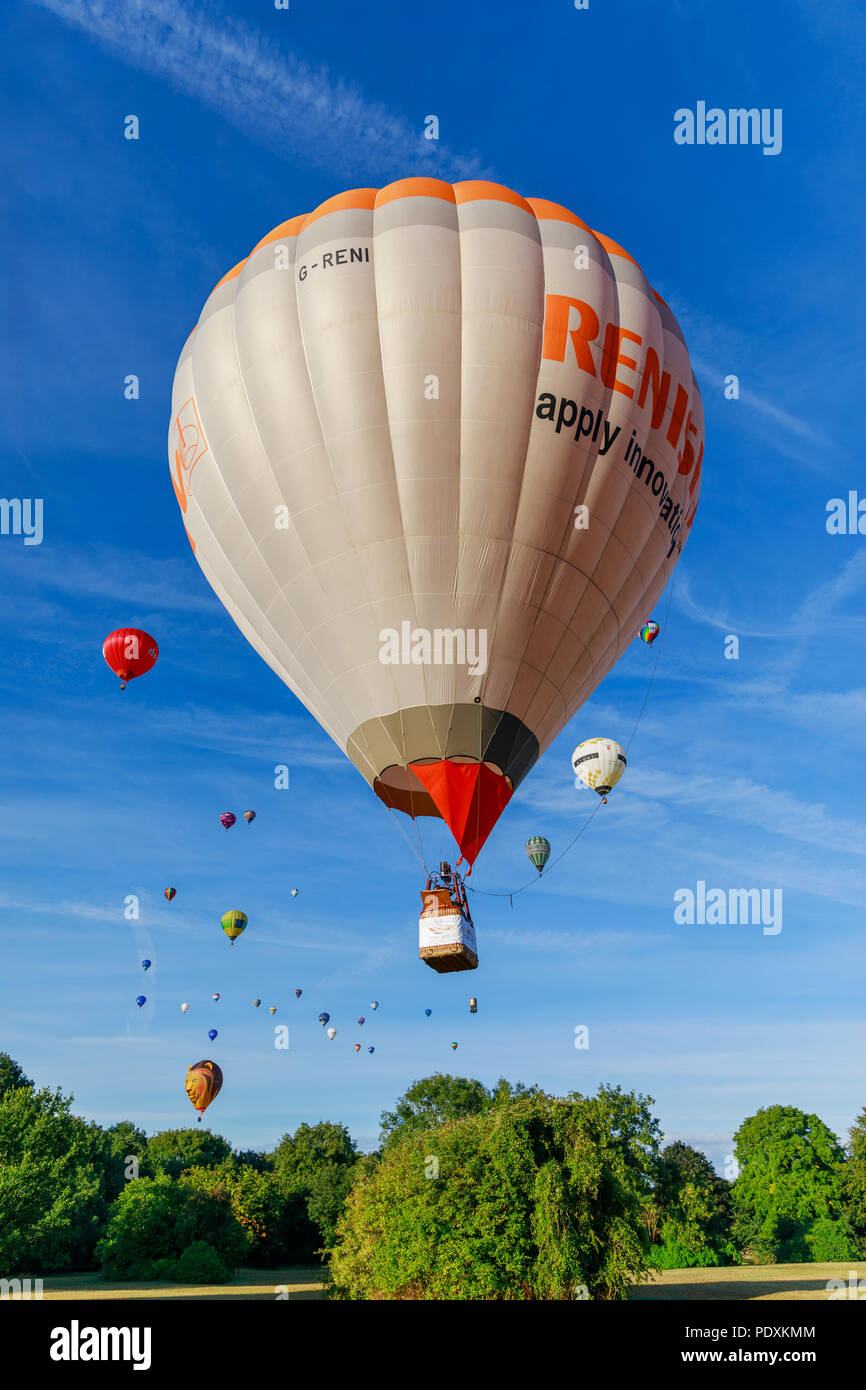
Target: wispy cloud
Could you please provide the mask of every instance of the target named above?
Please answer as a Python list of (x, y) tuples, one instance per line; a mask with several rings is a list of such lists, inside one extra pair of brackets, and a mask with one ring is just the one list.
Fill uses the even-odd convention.
[(106, 6), (103, 0), (33, 0), (67, 22), (81, 29), (118, 58), (169, 82), (173, 87), (213, 110), (261, 144), (308, 167), (319, 167), (357, 183), (360, 170), (366, 178), (388, 180), (413, 172), (448, 178), (471, 178), (486, 173), (478, 155), (463, 156), (423, 136), (422, 116), (415, 125), (380, 103), (368, 100), (358, 88), (285, 52), (275, 42), (249, 26), (213, 12), (196, 13), (173, 0), (128, 0), (124, 5)]

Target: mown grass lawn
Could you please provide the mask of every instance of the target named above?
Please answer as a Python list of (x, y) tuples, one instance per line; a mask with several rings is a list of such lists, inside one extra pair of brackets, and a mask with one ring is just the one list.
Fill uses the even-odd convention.
[[(866, 1280), (866, 1263), (809, 1263), (672, 1270), (664, 1271), (646, 1284), (635, 1286), (630, 1294), (630, 1300), (676, 1301), (699, 1300), (759, 1300), (763, 1301), (826, 1300), (832, 1291), (826, 1287), (830, 1279), (844, 1279), (847, 1289), (850, 1272), (855, 1270), (857, 1278)], [(866, 1298), (866, 1284), (862, 1292)]]
[(128, 1282), (108, 1281), (97, 1273), (43, 1276), (43, 1300), (166, 1299), (225, 1300), (233, 1299), (267, 1301), (277, 1299), (281, 1294), (293, 1300), (324, 1298), (322, 1275), (315, 1267), (267, 1270), (240, 1269), (231, 1283), (216, 1285), (183, 1285), (164, 1282)]

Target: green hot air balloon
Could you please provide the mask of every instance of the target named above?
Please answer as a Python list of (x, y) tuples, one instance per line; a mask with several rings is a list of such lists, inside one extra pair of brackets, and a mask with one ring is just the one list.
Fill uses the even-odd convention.
[(247, 917), (242, 911), (232, 910), (225, 913), (221, 919), (221, 926), (233, 945), (235, 940), (245, 929), (248, 921)]
[(541, 873), (551, 853), (551, 847), (547, 839), (542, 836), (533, 836), (527, 841), (526, 848), (527, 855), (540, 874)]

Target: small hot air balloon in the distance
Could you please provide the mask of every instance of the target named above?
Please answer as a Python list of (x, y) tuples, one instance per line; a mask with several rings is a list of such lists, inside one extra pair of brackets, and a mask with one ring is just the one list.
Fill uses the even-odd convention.
[(254, 1002), (254, 1007), (257, 1008), (261, 1005), (261, 1001), (259, 998), (255, 998), (253, 1002)]
[(248, 921), (247, 915), (238, 909), (227, 911), (221, 918), (221, 926), (233, 946), (235, 940), (246, 928)]
[(188, 1068), (185, 1079), (185, 1089), (190, 1102), (198, 1112), (199, 1123), (204, 1112), (216, 1097), (223, 1085), (223, 1075), (219, 1066), (211, 1060), (202, 1060)]
[(364, 1016), (359, 1016), (357, 1020), (357, 1021), (360, 1026), (364, 1026), (365, 1020)]
[(208, 1031), (208, 1036), (211, 1041), (214, 1041), (218, 1035), (218, 1030), (212, 1029)]
[(572, 757), (572, 767), (577, 777), (582, 783), (596, 792), (606, 805), (608, 794), (621, 778), (626, 768), (626, 757), (622, 748), (615, 740), (607, 738), (592, 738), (581, 743), (574, 751)]
[(300, 998), (302, 995), (303, 991), (300, 989), (296, 989), (294, 992), (296, 998)]
[(654, 621), (650, 620), (645, 622), (640, 631), (640, 636), (642, 641), (651, 646), (659, 634), (660, 630), (659, 625)]
[(337, 1034), (337, 1030), (332, 1027), (327, 1029), (327, 1035), (330, 1040), (333, 1040)]
[(236, 822), (236, 818), (234, 814), (230, 812), (225, 812), (220, 815), (219, 820), (221, 825), (228, 831)]
[(187, 1014), (190, 1006), (188, 1002), (184, 1002), (180, 1005), (182, 1013)]
[(243, 813), (243, 817), (246, 822), (250, 824), (255, 820), (256, 816), (256, 812), (253, 810), (248, 810)]
[(152, 668), (159, 656), (159, 650), (155, 639), (142, 630), (134, 628), (121, 628), (111, 633), (105, 640), (103, 646), (103, 655), (106, 662), (120, 680), (122, 691), (129, 681), (146, 673)]
[(164, 890), (164, 895), (167, 901), (171, 901), (176, 895), (176, 889), (173, 887), (169, 887)]
[(291, 896), (294, 898), (298, 896), (299, 891), (296, 887), (291, 890)]
[(356, 1053), (360, 1051), (361, 1049), (361, 1045), (360, 1043), (356, 1043), (355, 1045), (354, 1043), (354, 1049)]
[(318, 1015), (318, 1020), (323, 1027), (329, 1022), (330, 1016), (328, 1012), (323, 1012)]
[(551, 850), (549, 842), (544, 836), (533, 836), (527, 841), (526, 852), (530, 860), (540, 874), (548, 860)]
[(376, 1051), (374, 1046), (370, 1046), (369, 1048), (368, 1046), (368, 1053), (372, 1054)]
[(140, 1009), (147, 1001), (145, 995), (139, 995), (136, 1000), (137, 1005)]
[(212, 993), (212, 999), (214, 1002), (218, 1001), (221, 997), (220, 992)]
[(151, 966), (152, 962), (148, 959), (144, 958), (141, 962), (142, 969), (146, 972)]
[(276, 1006), (269, 1006), (269, 1013), (273, 1016), (277, 1011), (277, 1010)]
[(470, 997), (469, 1001), (469, 1005), (470, 1013), (473, 1014), (477, 1013), (477, 999), (474, 997)]
[(424, 1011), (426, 1017), (430, 1017), (432, 1013), (432, 1011), (430, 1008), (426, 1008)]
[(370, 1006), (373, 1011), (377, 1010), (379, 1006), (379, 1001), (373, 999)]
[(452, 1050), (457, 1050), (459, 1044), (455, 1041), (450, 1044)]

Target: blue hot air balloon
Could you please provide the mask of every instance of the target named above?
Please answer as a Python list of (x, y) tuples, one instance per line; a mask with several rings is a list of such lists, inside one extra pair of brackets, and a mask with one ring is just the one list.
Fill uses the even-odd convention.
[(318, 1019), (320, 1023), (324, 1027), (329, 1021), (330, 1017), (329, 1013), (324, 1012), (319, 1014)]
[(370, 1006), (373, 1011), (377, 1010), (379, 1006), (379, 1001), (373, 999)]
[(218, 1035), (218, 1030), (214, 1029), (208, 1031), (208, 1036), (211, 1041), (215, 1040)]
[(370, 1054), (374, 1053), (375, 1049), (375, 1046), (371, 1046), (367, 1049)]
[(431, 1016), (432, 1011), (430, 1008), (426, 1008), (424, 1012), (427, 1017)]
[(149, 969), (152, 963), (149, 959), (144, 959), (141, 961), (141, 965), (145, 972)]
[(136, 1002), (140, 1009), (146, 1002), (146, 996), (142, 995), (137, 997)]

